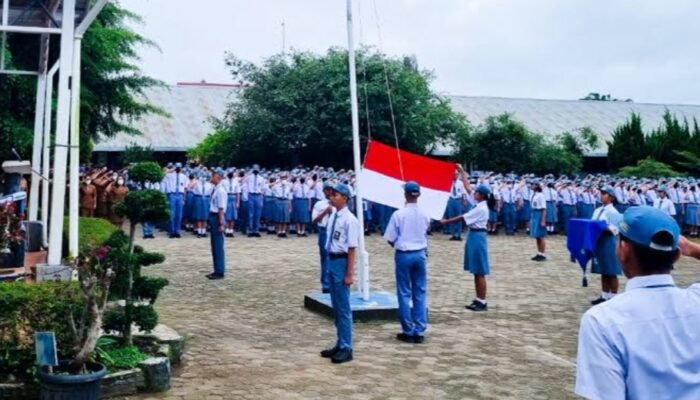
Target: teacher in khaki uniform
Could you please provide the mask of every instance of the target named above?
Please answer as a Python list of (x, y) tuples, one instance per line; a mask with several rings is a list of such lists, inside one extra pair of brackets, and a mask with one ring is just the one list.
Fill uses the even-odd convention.
[(213, 259), (214, 272), (207, 275), (207, 278), (213, 280), (223, 279), (226, 268), (224, 246), (224, 233), (226, 225), (225, 216), (228, 201), (226, 191), (221, 183), (222, 177), (220, 172), (213, 172), (210, 182), (214, 187), (211, 196), (209, 207), (209, 223), (211, 231), (210, 238), (212, 255)]
[(330, 227), (326, 243), (326, 248), (328, 252), (328, 271), (330, 282), (330, 293), (337, 331), (337, 340), (334, 347), (321, 351), (321, 356), (325, 358), (331, 358), (332, 362), (338, 364), (353, 360), (352, 343), (352, 313), (350, 305), (350, 287), (353, 282), (355, 264), (359, 239), (361, 232), (359, 222), (346, 206), (351, 196), (351, 191), (347, 185), (340, 183), (333, 187), (330, 199), (331, 203), (335, 209), (329, 220)]
[(395, 270), (399, 315), (402, 332), (396, 335), (397, 340), (410, 343), (423, 343), (427, 324), (426, 296), (427, 288), (427, 233), (430, 227), (430, 218), (418, 208), (417, 202), (420, 195), (420, 186), (415, 181), (409, 181), (404, 186), (406, 204), (404, 208), (393, 213), (383, 237), (395, 250)]

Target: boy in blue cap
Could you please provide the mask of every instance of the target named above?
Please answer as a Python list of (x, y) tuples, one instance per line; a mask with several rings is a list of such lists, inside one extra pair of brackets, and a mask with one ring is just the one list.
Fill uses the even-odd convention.
[(321, 352), (321, 356), (325, 358), (331, 358), (332, 362), (338, 364), (353, 360), (352, 343), (352, 313), (350, 305), (350, 287), (353, 283), (354, 275), (354, 269), (361, 230), (358, 219), (348, 210), (347, 204), (351, 196), (351, 191), (347, 185), (340, 183), (333, 187), (330, 199), (331, 203), (335, 209), (329, 220), (330, 228), (327, 235), (326, 248), (328, 255), (328, 272), (330, 280), (330, 293), (337, 331), (337, 340), (334, 347)]
[(486, 277), (490, 272), (490, 267), (488, 257), (487, 226), (489, 218), (489, 208), (494, 208), (493, 204), (489, 205), (488, 201), (491, 190), (486, 184), (480, 184), (473, 191), (468, 177), (461, 165), (457, 164), (467, 194), (474, 192), (474, 198), (477, 203), (475, 207), (463, 215), (448, 219), (444, 219), (440, 222), (445, 225), (464, 219), (469, 231), (465, 245), (464, 264), (464, 269), (473, 274), (476, 292), (476, 296), (471, 304), (467, 305), (466, 309), (477, 312), (487, 311), (486, 294), (487, 290)]
[(619, 226), (620, 233), (617, 256), (628, 280), (625, 292), (606, 302), (587, 311), (581, 321), (578, 346), (575, 393), (589, 399), (700, 399), (700, 288), (700, 284), (695, 284), (686, 289), (677, 288), (670, 273), (679, 257), (679, 250), (692, 256), (694, 246), (680, 237), (680, 230), (675, 220), (661, 210), (646, 206), (627, 209)]
[(409, 181), (404, 186), (405, 207), (393, 213), (385, 231), (384, 238), (395, 250), (395, 271), (397, 296), (399, 307), (399, 318), (403, 331), (395, 336), (400, 341), (412, 343), (423, 343), (427, 324), (427, 309), (426, 304), (427, 282), (427, 233), (430, 227), (430, 218), (418, 208), (417, 202), (420, 195), (420, 187), (417, 182)]

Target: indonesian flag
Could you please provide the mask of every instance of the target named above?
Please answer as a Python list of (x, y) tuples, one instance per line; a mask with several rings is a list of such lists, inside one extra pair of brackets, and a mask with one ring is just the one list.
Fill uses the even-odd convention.
[(439, 220), (443, 217), (450, 194), (455, 171), (455, 164), (434, 159), (405, 151), (374, 141), (370, 141), (359, 180), (364, 198), (373, 202), (397, 208), (404, 208), (405, 202), (403, 184), (408, 181), (416, 181), (421, 187), (421, 194), (418, 200), (418, 205), (431, 219)]

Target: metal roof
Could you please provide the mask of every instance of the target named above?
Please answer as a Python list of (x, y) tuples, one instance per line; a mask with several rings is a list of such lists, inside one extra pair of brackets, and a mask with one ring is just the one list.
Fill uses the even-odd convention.
[[(654, 129), (661, 125), (664, 112), (668, 110), (681, 118), (687, 118), (691, 123), (693, 118), (700, 120), (700, 105), (674, 105), (595, 101), (518, 99), (509, 98), (460, 96), (449, 96), (453, 109), (466, 115), (470, 122), (475, 125), (483, 123), (488, 117), (505, 113), (512, 113), (514, 118), (522, 122), (531, 130), (549, 137), (588, 126), (601, 136), (601, 147), (590, 155), (604, 155), (607, 151), (605, 141), (609, 139), (615, 128), (626, 121), (632, 112), (640, 114), (645, 130)], [(238, 85), (183, 84), (166, 88), (153, 88), (146, 91), (147, 100), (170, 114), (171, 118), (155, 115), (149, 115), (131, 124), (144, 133), (138, 137), (120, 133), (113, 138), (98, 142), (94, 151), (122, 151), (131, 143), (152, 147), (157, 151), (185, 151), (198, 143), (213, 130), (209, 118), (222, 117), (228, 104), (235, 100), (240, 92)], [(440, 147), (435, 154), (449, 154), (450, 147)]]
[[(60, 28), (62, 21), (62, 4), (59, 4), (56, 10), (49, 16), (48, 10), (52, 9), (55, 4), (60, 2), (57, 0), (4, 0), (9, 1), (8, 14), (8, 21), (10, 25), (18, 26), (37, 27), (45, 27), (48, 19), (53, 18)], [(76, 22), (80, 22), (88, 11), (89, 0), (76, 0)], [(2, 4), (2, 0), (0, 0), (0, 4)]]

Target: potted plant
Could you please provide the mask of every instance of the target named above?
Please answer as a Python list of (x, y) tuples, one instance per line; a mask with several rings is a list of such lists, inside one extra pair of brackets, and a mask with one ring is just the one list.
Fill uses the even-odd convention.
[(107, 372), (104, 366), (94, 361), (94, 353), (100, 334), (103, 313), (107, 303), (110, 287), (114, 274), (108, 255), (110, 248), (105, 245), (82, 250), (79, 256), (72, 261), (71, 267), (78, 271), (78, 283), (84, 304), (82, 309), (67, 313), (67, 321), (74, 335), (74, 359), (61, 361), (57, 367), (43, 366), (37, 370), (37, 377), (41, 385), (41, 399), (46, 400), (82, 400), (97, 399), (100, 391), (100, 382)]

